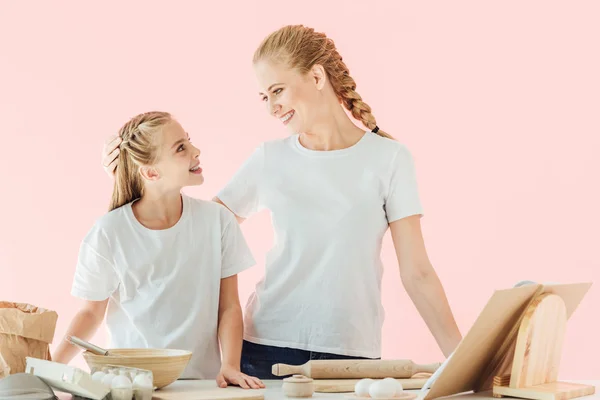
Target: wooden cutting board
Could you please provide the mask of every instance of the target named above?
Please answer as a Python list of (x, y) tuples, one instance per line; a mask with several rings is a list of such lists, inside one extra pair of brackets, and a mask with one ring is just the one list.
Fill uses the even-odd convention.
[(180, 380), (162, 389), (156, 390), (153, 394), (152, 399), (165, 400), (234, 400), (264, 400), (264, 393), (265, 389), (244, 389), (234, 386), (230, 386), (226, 388), (218, 388), (215, 381), (211, 383), (191, 380)]
[(423, 399), (430, 400), (470, 391), (480, 392), (492, 389), (494, 376), (502, 376), (511, 373), (512, 359), (504, 363), (506, 355), (515, 350), (516, 338), (520, 323), (527, 306), (534, 298), (543, 293), (551, 293), (559, 295), (565, 302), (568, 319), (571, 316), (593, 283), (585, 283), (542, 285), (528, 285), (520, 287), (495, 291), (472, 326), (457, 347), (444, 369)]
[[(321, 380), (317, 379), (313, 381), (315, 389), (315, 392), (328, 393), (345, 393), (354, 392), (355, 386), (360, 379), (333, 379)], [(403, 385), (403, 389), (421, 389), (428, 379), (414, 379), (395, 379)]]
[(560, 296), (553, 294), (543, 294), (534, 300), (525, 313), (519, 329), (514, 356), (510, 381), (510, 388), (520, 388), (557, 382), (563, 342), (567, 324), (567, 314), (565, 304)]

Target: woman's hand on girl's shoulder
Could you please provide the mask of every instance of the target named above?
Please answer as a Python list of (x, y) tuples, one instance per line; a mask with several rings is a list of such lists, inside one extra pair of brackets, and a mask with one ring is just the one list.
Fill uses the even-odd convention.
[(241, 372), (239, 368), (237, 368), (230, 366), (222, 366), (216, 380), (219, 387), (224, 388), (230, 384), (239, 386), (245, 389), (259, 389), (265, 387), (264, 383), (258, 378), (249, 376)]
[(108, 137), (105, 142), (103, 147), (102, 156), (102, 165), (105, 171), (111, 178), (114, 174), (119, 161), (118, 157), (120, 151), (119, 146), (122, 140), (119, 135), (115, 134)]

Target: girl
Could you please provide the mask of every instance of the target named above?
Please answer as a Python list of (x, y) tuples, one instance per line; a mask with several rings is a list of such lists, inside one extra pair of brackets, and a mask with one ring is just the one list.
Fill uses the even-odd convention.
[[(381, 358), (381, 330), (384, 318), (381, 296), (382, 263), (380, 257), (383, 235), (390, 229), (397, 257), (402, 283), (432, 333), (445, 356), (449, 357), (462, 338), (454, 319), (442, 286), (428, 258), (421, 230), (420, 219), (423, 214), (412, 155), (408, 149), (378, 127), (370, 108), (356, 91), (356, 84), (332, 40), (308, 27), (297, 25), (284, 27), (268, 36), (256, 50), (253, 62), (260, 89), (259, 97), (268, 112), (289, 130), (291, 136), (261, 144), (214, 200), (229, 208), (240, 222), (265, 208), (270, 211), (275, 231), (275, 246), (267, 257), (266, 274), (248, 301), (242, 355), (242, 371), (263, 378), (274, 378), (270, 367), (275, 363), (301, 364), (311, 359), (334, 358)], [(109, 174), (120, 161), (111, 144), (104, 147), (103, 164)], [(358, 127), (344, 109), (366, 128)]]
[[(240, 372), (240, 356), (242, 344), (242, 317), (237, 288), (237, 274), (253, 265), (254, 261), (235, 219), (227, 209), (213, 202), (192, 199), (180, 193), (183, 187), (203, 184), (203, 178), (199, 159), (200, 151), (192, 145), (186, 132), (170, 114), (162, 112), (149, 112), (135, 117), (125, 124), (119, 132), (119, 165), (116, 169), (116, 181), (109, 213), (98, 219), (81, 244), (72, 290), (73, 295), (84, 300), (84, 304), (71, 323), (66, 334), (88, 339), (95, 333), (105, 314), (113, 348), (171, 348), (189, 350), (193, 355), (181, 378), (216, 379), (221, 388), (230, 383), (246, 388), (264, 387), (261, 381)], [(77, 349), (63, 340), (54, 356), (55, 361), (67, 363), (77, 354)]]

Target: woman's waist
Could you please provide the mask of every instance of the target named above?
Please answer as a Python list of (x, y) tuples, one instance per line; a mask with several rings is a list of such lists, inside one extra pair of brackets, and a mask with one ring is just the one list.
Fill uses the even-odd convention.
[(381, 326), (383, 322), (384, 312), (380, 297), (373, 296), (369, 297), (360, 295), (352, 296), (341, 295), (334, 293), (317, 291), (310, 293), (259, 292), (250, 297), (246, 307), (246, 316), (250, 323), (271, 326), (300, 326), (304, 329), (316, 332), (325, 329), (341, 327), (352, 330), (361, 330), (364, 324)]

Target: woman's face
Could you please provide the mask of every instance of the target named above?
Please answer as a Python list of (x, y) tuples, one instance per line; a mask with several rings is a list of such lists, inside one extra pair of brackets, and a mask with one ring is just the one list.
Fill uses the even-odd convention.
[(268, 112), (279, 120), (293, 133), (307, 132), (315, 123), (319, 115), (319, 106), (322, 102), (321, 89), (323, 85), (323, 81), (311, 71), (305, 75), (295, 69), (289, 68), (286, 64), (266, 61), (260, 61), (253, 65), (258, 82), (260, 99), (264, 102)]

